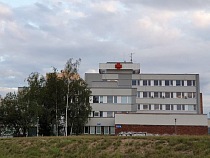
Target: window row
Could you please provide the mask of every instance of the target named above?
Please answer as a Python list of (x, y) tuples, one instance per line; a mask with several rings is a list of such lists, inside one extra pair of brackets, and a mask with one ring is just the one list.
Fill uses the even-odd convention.
[(101, 96), (93, 95), (95, 96), (91, 96), (89, 101), (91, 102), (89, 103), (114, 103), (119, 104), (117, 103), (122, 104), (131, 104), (131, 96)]
[(178, 105), (170, 104), (164, 104), (166, 105), (160, 104), (138, 104), (138, 105), (137, 109), (140, 110), (170, 110), (185, 111), (196, 111), (196, 105), (190, 105), (176, 104)]
[(195, 80), (132, 80), (132, 85), (135, 86), (196, 86), (196, 84)]
[(84, 129), (84, 134), (115, 134), (115, 127), (113, 126), (102, 126), (98, 125), (100, 126), (85, 126)]
[(115, 114), (118, 113), (118, 114), (121, 113), (129, 113), (126, 111), (92, 111), (89, 117), (106, 117), (111, 118), (115, 117)]
[(190, 98), (196, 98), (196, 92), (143, 92), (137, 91), (137, 98), (181, 98), (185, 99)]

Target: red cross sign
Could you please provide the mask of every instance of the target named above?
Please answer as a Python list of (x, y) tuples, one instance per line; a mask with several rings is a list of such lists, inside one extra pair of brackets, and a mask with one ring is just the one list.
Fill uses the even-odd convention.
[(115, 68), (119, 70), (120, 69), (122, 68), (122, 64), (118, 63), (116, 63), (115, 66)]

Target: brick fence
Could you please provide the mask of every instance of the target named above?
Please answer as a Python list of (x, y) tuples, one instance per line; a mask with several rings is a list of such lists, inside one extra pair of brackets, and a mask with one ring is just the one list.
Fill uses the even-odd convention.
[(117, 136), (120, 132), (144, 132), (152, 134), (161, 134), (159, 135), (167, 134), (171, 135), (175, 134), (180, 135), (207, 135), (208, 133), (208, 127), (206, 126), (187, 126), (163, 125), (120, 125), (120, 127), (116, 125), (115, 128), (115, 132)]

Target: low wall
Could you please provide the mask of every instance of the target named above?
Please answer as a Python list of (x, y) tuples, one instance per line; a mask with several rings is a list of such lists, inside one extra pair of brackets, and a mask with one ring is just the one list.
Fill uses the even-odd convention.
[(145, 132), (149, 134), (157, 134), (162, 135), (166, 134), (173, 135), (173, 134), (180, 135), (207, 135), (208, 133), (208, 127), (206, 126), (183, 126), (165, 125), (128, 125), (124, 124), (122, 125), (116, 125), (115, 128), (115, 134), (117, 135), (121, 132)]

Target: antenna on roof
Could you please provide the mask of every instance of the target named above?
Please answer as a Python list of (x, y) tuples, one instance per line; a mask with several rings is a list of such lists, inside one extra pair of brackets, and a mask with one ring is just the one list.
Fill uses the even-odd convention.
[(132, 58), (130, 60), (132, 63), (133, 59), (133, 54), (135, 53), (131, 53), (130, 57)]

